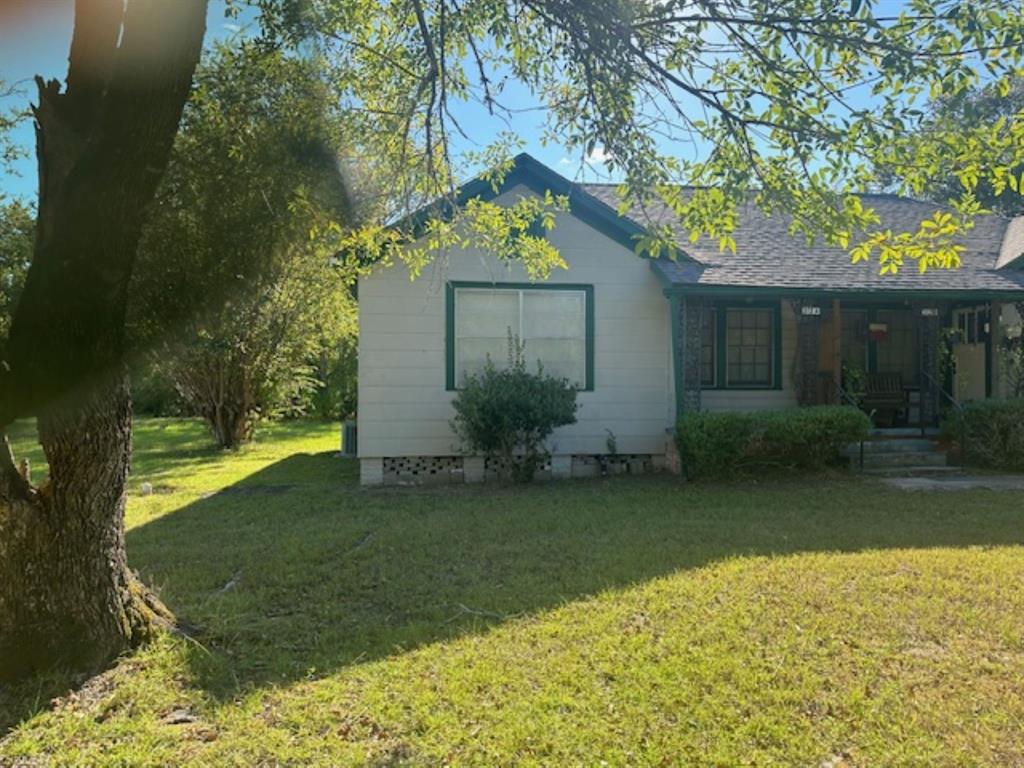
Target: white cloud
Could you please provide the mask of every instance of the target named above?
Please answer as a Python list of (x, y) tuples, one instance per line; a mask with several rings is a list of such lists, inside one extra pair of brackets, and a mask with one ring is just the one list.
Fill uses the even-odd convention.
[[(593, 167), (605, 165), (609, 160), (613, 158), (612, 154), (608, 152), (601, 146), (597, 146), (589, 153), (584, 156), (583, 161), (585, 165)], [(563, 156), (558, 160), (558, 165), (565, 167), (578, 165), (579, 161), (575, 158), (572, 158), (568, 156)]]
[(602, 146), (596, 146), (586, 157), (586, 163), (589, 165), (603, 165), (614, 156), (610, 153)]
[(227, 22), (222, 25), (224, 29), (226, 29), (231, 32), (236, 33), (240, 31), (241, 29), (240, 25), (232, 23), (227, 23)]

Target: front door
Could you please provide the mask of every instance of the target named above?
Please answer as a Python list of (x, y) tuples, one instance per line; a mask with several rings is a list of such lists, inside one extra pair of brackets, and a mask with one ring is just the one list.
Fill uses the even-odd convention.
[(979, 400), (985, 398), (987, 393), (986, 374), (988, 363), (988, 338), (990, 330), (990, 313), (988, 307), (955, 310), (954, 315), (954, 327), (957, 331), (953, 349), (954, 357), (954, 396), (961, 401)]

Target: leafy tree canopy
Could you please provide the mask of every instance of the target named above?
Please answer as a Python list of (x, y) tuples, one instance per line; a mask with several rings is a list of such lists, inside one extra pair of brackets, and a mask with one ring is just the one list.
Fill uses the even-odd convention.
[[(341, 244), (341, 221), (349, 221), (353, 194), (365, 193), (365, 176), (337, 165), (336, 157), (347, 136), (315, 57), (299, 58), (248, 42), (236, 47), (219, 46), (196, 71), (195, 84), (141, 247), (131, 310), (136, 344), (175, 385), (194, 411), (206, 417), (222, 445), (233, 446), (249, 438), (255, 419), (290, 405), (314, 385), (312, 363), (325, 349), (333, 353), (344, 338), (355, 334), (354, 303), (348, 289), (356, 273), (336, 257)], [(373, 210), (369, 198), (359, 207)]]
[[(992, 84), (963, 91), (952, 97), (942, 98), (931, 104), (927, 118), (917, 132), (920, 136), (910, 135), (907, 151), (916, 151), (914, 145), (921, 142), (920, 157), (930, 150), (928, 173), (916, 180), (926, 197), (941, 203), (957, 200), (970, 186), (983, 207), (1008, 217), (1024, 215), (1024, 165), (1020, 161), (1020, 148), (1023, 138), (1018, 117), (1024, 110), (1024, 79), (1017, 79), (1007, 84)], [(990, 171), (978, 174), (977, 164), (983, 157)], [(881, 170), (882, 179), (895, 180), (884, 166)], [(933, 140), (936, 135), (948, 137), (947, 141), (938, 143)]]
[[(791, 214), (794, 233), (850, 248), (856, 260), (875, 259), (884, 273), (915, 261), (919, 270), (959, 265), (958, 237), (984, 207), (978, 195), (984, 186), (1014, 188), (1008, 174), (1024, 160), (1024, 115), (1018, 110), (993, 124), (929, 123), (928, 100), (956, 100), (982, 85), (1005, 97), (1020, 74), (1024, 47), (1024, 18), (1017, 0), (908, 0), (897, 7), (874, 0), (613, 0), (327, 0), (309, 5), (261, 0), (275, 34), (299, 36), (329, 59), (350, 120), (365, 127), (374, 162), (388, 165), (399, 206), (407, 210), (453, 190), (456, 173), (467, 165), (501, 168), (520, 140), (512, 128), (521, 117), (503, 101), (509, 82), (524, 84), (546, 108), (548, 135), (584, 155), (602, 147), (610, 168), (623, 174), (622, 203), (640, 210), (653, 196), (665, 201), (695, 237), (706, 233), (730, 249), (737, 205), (750, 197), (767, 212)], [(430, 246), (483, 239), (511, 244), (499, 253), (528, 253), (531, 273), (540, 276), (560, 265), (558, 256), (521, 226), (523, 219), (551, 214), (566, 202), (548, 199), (535, 210), (501, 214), (482, 206), (462, 217), (460, 235), (436, 222)], [(892, 169), (900, 192), (923, 196), (938, 177), (951, 173), (962, 183), (949, 214), (940, 211), (913, 233), (884, 231), (875, 212), (851, 194), (874, 185), (879, 164)], [(471, 99), (484, 104), (495, 119), (493, 125), (460, 125), (454, 105)], [(667, 228), (652, 221), (653, 236), (638, 245), (652, 255), (674, 249)], [(455, 139), (483, 144), (479, 150), (454, 156)], [(379, 246), (387, 236), (363, 229), (363, 247)], [(680, 151), (693, 144), (710, 150), (687, 160)], [(693, 195), (678, 195), (678, 183), (701, 186)], [(407, 249), (400, 252), (416, 266), (423, 253)]]
[(0, 202), (0, 354), (4, 348), (16, 302), (22, 290), (32, 256), (34, 246), (35, 224), (34, 212), (26, 205), (18, 201), (4, 203)]
[[(10, 135), (11, 131), (19, 121), (26, 117), (26, 113), (22, 110), (0, 111), (0, 172), (4, 171), (15, 159), (25, 155), (24, 149), (13, 142)], [(17, 93), (16, 89), (0, 77), (0, 97), (7, 97)], [(4, 200), (3, 195), (0, 191), (0, 201)]]

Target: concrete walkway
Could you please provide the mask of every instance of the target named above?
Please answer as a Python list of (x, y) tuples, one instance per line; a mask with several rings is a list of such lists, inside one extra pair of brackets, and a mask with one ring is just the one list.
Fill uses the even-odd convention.
[(1000, 491), (1024, 491), (1024, 475), (989, 475), (959, 473), (948, 475), (885, 478), (883, 482), (899, 489), (911, 491), (947, 491), (981, 489)]

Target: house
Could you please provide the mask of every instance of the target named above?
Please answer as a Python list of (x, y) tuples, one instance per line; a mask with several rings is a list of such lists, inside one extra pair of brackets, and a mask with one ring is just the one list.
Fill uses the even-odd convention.
[[(504, 360), (510, 328), (547, 369), (579, 383), (578, 423), (558, 430), (550, 443), (552, 476), (591, 473), (614, 435), (615, 459), (637, 469), (663, 463), (668, 432), (680, 414), (692, 410), (755, 410), (844, 401), (852, 376), (873, 377), (899, 392), (907, 407), (891, 415), (896, 424), (935, 427), (945, 404), (1003, 394), (999, 340), (1019, 330), (1024, 287), (1024, 220), (984, 216), (965, 238), (962, 266), (955, 270), (903, 271), (881, 277), (875, 264), (851, 264), (847, 252), (789, 236), (785, 217), (768, 218), (752, 205), (741, 209), (734, 254), (703, 238), (692, 245), (682, 231), (677, 259), (638, 257), (633, 246), (645, 229), (637, 219), (618, 215), (615, 186), (572, 183), (524, 153), (496, 193), (483, 181), (470, 182), (460, 191), (463, 201), (480, 194), (500, 202), (549, 191), (570, 196), (570, 209), (547, 235), (570, 266), (542, 283), (531, 283), (520, 266), (503, 264), (486, 253), (455, 249), (413, 281), (403, 266), (380, 270), (359, 281), (359, 455), (364, 484), (483, 479), (489, 470), (482, 457), (463, 456), (450, 427), (452, 398), (461, 378), (491, 359)], [(936, 206), (890, 195), (865, 195), (866, 201), (894, 231), (915, 230)], [(943, 338), (952, 338), (955, 376), (942, 363)]]

